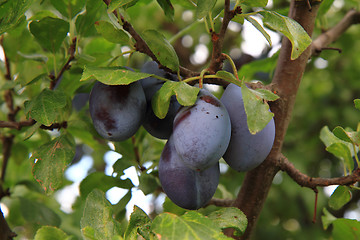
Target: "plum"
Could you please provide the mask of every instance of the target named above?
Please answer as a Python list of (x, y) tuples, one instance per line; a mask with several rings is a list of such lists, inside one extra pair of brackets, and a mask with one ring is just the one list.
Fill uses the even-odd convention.
[(232, 129), (230, 142), (227, 150), (223, 157), (230, 167), (238, 171), (248, 171), (256, 167), (262, 163), (270, 152), (272, 148), (275, 136), (275, 124), (273, 119), (268, 123), (264, 129), (254, 135), (249, 132), (247, 122), (247, 118), (244, 107), (241, 90), (241, 87), (234, 84), (229, 84), (225, 90), (220, 100), (225, 106), (230, 116)]
[(134, 135), (142, 123), (145, 115), (146, 107), (146, 101), (144, 92), (139, 82), (134, 82), (128, 85), (106, 85), (100, 82), (96, 82), (90, 94), (89, 103), (90, 114), (95, 128), (100, 135), (106, 139), (114, 141), (123, 141)]
[(214, 96), (207, 90), (201, 89), (194, 105), (180, 108), (174, 120), (174, 126), (173, 130), (174, 142), (177, 152), (187, 166), (195, 170), (203, 170), (215, 164), (222, 156), (225, 152), (229, 143), (231, 134), (231, 124), (229, 115), (224, 105)]
[[(149, 77), (144, 79), (140, 80), (140, 82), (144, 90), (147, 103), (147, 108), (143, 125), (146, 130), (153, 136), (160, 139), (168, 139), (172, 133), (173, 125), (173, 121), (176, 114), (181, 105), (177, 101), (175, 96), (171, 96), (170, 103), (168, 112), (164, 119), (159, 119), (153, 111), (151, 103), (152, 99), (154, 95), (163, 85), (164, 81), (158, 79), (153, 77)], [(177, 77), (173, 74), (168, 73), (163, 70), (159, 68), (157, 63), (153, 61), (144, 64), (141, 70), (143, 72), (153, 74), (175, 81), (177, 81)]]
[(188, 168), (183, 162), (177, 153), (174, 145), (172, 135), (167, 142), (162, 152), (159, 164), (159, 177), (163, 190), (172, 201), (177, 205), (183, 208), (193, 210), (203, 207), (208, 203), (216, 191), (219, 181), (220, 170), (218, 162), (206, 170), (198, 171)]

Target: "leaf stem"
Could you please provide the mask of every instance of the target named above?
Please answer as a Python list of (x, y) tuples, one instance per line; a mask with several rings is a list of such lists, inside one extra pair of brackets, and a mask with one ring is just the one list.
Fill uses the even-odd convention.
[(239, 78), (236, 66), (234, 62), (230, 56), (224, 53), (221, 54), (228, 59), (230, 63), (234, 74), (236, 78), (240, 81)]
[(358, 167), (360, 167), (360, 162), (358, 157), (355, 143), (352, 143), (354, 152), (354, 156)]

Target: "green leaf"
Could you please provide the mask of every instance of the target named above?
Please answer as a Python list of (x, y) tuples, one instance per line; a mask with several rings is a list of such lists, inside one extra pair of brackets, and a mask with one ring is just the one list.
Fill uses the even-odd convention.
[(127, 44), (129, 43), (129, 37), (124, 31), (120, 29), (116, 29), (112, 24), (106, 21), (101, 21), (103, 20), (95, 22), (95, 27), (98, 33), (99, 33), (107, 40), (114, 43)]
[(130, 179), (127, 179), (123, 180), (117, 177), (113, 177), (105, 175), (103, 172), (95, 172), (90, 174), (81, 182), (80, 187), (80, 194), (82, 197), (86, 197), (92, 191), (96, 188), (104, 192), (105, 192), (113, 187), (117, 187), (125, 189), (129, 189), (133, 187), (133, 185)]
[(30, 115), (30, 117), (43, 124), (49, 127), (53, 123), (59, 114), (59, 110), (65, 107), (67, 103), (66, 95), (62, 92), (58, 91), (53, 91), (45, 88), (42, 92), (29, 103), (27, 103), (25, 107), (25, 111)]
[(75, 154), (75, 145), (74, 141), (71, 136), (64, 134), (45, 144), (35, 149), (30, 159), (34, 162), (33, 166), (32, 171), (34, 177), (40, 184), (44, 190), (47, 194), (51, 194), (55, 190), (62, 186), (63, 179), (63, 175), (66, 167), (72, 160)]
[(219, 210), (212, 212), (208, 217), (218, 226), (222, 229), (231, 228), (235, 229), (235, 235), (238, 236), (244, 233), (246, 229), (248, 221), (247, 220), (246, 216), (242, 211), (237, 208), (231, 207), (227, 208), (223, 208)]
[(158, 3), (163, 10), (165, 14), (166, 17), (173, 21), (174, 19), (174, 8), (170, 0), (157, 0)]
[(0, 4), (0, 35), (12, 29), (18, 25), (21, 21), (25, 19), (24, 14), (31, 5), (33, 2), (33, 0), (11, 0), (7, 1), (2, 1)]
[(33, 34), (35, 38), (43, 48), (55, 53), (59, 49), (69, 30), (69, 23), (59, 18), (46, 17), (37, 21), (33, 21), (29, 24), (30, 32)]
[(146, 239), (149, 239), (150, 232), (151, 220), (149, 217), (143, 210), (136, 206), (134, 206), (134, 209), (130, 216), (130, 218), (129, 223), (125, 232), (124, 237), (126, 240), (129, 239), (137, 239), (138, 233)]
[(147, 30), (143, 32), (142, 37), (149, 47), (150, 49), (157, 58), (159, 60), (160, 64), (167, 67), (172, 70), (176, 72), (179, 70), (179, 60), (177, 55), (173, 47), (166, 39), (164, 35), (159, 32), (155, 30)]
[(18, 54), (24, 58), (27, 59), (37, 61), (42, 63), (46, 63), (48, 61), (48, 57), (42, 54), (35, 53), (33, 54), (24, 54), (18, 51)]
[(324, 230), (328, 230), (327, 229), (337, 218), (332, 215), (326, 208), (323, 208), (323, 214), (325, 214), (321, 216), (321, 220), (323, 225)]
[(311, 44), (312, 40), (302, 26), (294, 20), (288, 17), (284, 16), (272, 11), (262, 11), (258, 12), (265, 18), (263, 20), (265, 25), (273, 29), (282, 33), (289, 39), (292, 44), (291, 60), (298, 58), (305, 49)]
[(219, 240), (232, 239), (225, 236), (222, 232), (221, 227), (217, 225), (210, 219), (195, 211), (191, 211), (184, 214), (183, 216), (179, 217), (177, 215), (169, 213), (163, 213), (159, 215), (153, 220), (152, 227), (153, 232), (160, 238), (164, 240), (192, 239), (205, 240)]
[(253, 18), (249, 16), (250, 17), (245, 17), (246, 20), (250, 22), (253, 26), (261, 32), (268, 42), (271, 47), (272, 45), (272, 43), (270, 35), (266, 32), (264, 28)]
[(236, 85), (241, 86), (241, 81), (234, 76), (235, 75), (231, 73), (226, 71), (219, 71), (216, 73), (216, 77), (217, 76), (222, 79), (226, 80), (227, 82), (232, 83)]
[(347, 131), (341, 127), (339, 126), (333, 130), (334, 135), (340, 139), (346, 142), (348, 142), (354, 144), (358, 146), (360, 145), (360, 132), (352, 131)]
[(238, 76), (245, 79), (245, 81), (250, 81), (256, 79), (257, 79), (257, 74), (260, 73), (268, 73), (270, 78), (275, 69), (275, 68), (277, 64), (278, 54), (279, 53), (275, 54), (271, 57), (252, 61), (251, 62), (244, 65), (240, 68), (238, 72)]
[(352, 197), (352, 195), (348, 187), (346, 186), (338, 186), (331, 196), (329, 200), (329, 205), (332, 209), (337, 210), (341, 209), (344, 205), (350, 201)]
[(134, 165), (134, 161), (129, 159), (124, 158), (122, 157), (115, 162), (112, 167), (113, 169), (113, 173), (117, 173), (118, 175), (116, 176), (120, 176), (124, 175), (124, 171), (130, 167), (132, 167)]
[(333, 240), (355, 240), (360, 239), (360, 222), (356, 220), (350, 219), (339, 218), (333, 222), (333, 230), (332, 234)]
[(266, 7), (266, 6), (268, 2), (268, 0), (241, 0), (240, 2), (241, 6), (242, 4), (246, 5), (250, 7)]
[(103, 1), (93, 0), (86, 0), (86, 5), (85, 12), (80, 15), (76, 18), (76, 24), (75, 22), (76, 29), (78, 34), (82, 36), (87, 36), (88, 34), (93, 32), (95, 27), (94, 26), (96, 21), (97, 21), (102, 17), (100, 17), (105, 11), (106, 13), (106, 6), (104, 2)]
[(326, 14), (332, 5), (334, 1), (335, 0), (322, 0), (318, 11), (317, 18), (318, 18)]
[(47, 226), (42, 226), (36, 233), (34, 239), (35, 240), (50, 240), (48, 239), (57, 240), (63, 240), (70, 239), (70, 237), (64, 232), (60, 229), (55, 227)]
[[(261, 92), (250, 89), (245, 86), (241, 88), (243, 98), (245, 111), (247, 116), (247, 120), (248, 126), (250, 133), (255, 134), (263, 129), (269, 122), (273, 118), (274, 114), (269, 111), (269, 106), (263, 98), (266, 94), (261, 94)], [(269, 98), (274, 99), (275, 97), (270, 94), (267, 94)]]
[(356, 109), (360, 110), (360, 99), (355, 99), (354, 101), (355, 107)]
[(123, 7), (127, 4), (132, 2), (135, 0), (112, 0), (109, 5), (108, 8), (108, 13), (110, 13), (114, 11), (118, 8)]
[(191, 86), (183, 82), (167, 81), (163, 85), (160, 90), (155, 93), (152, 100), (152, 107), (155, 114), (158, 118), (163, 119), (166, 115), (168, 111), (171, 96), (175, 94), (179, 103), (184, 106), (190, 106), (194, 104), (197, 98), (197, 95), (200, 89), (196, 87)]
[(130, 70), (123, 67), (95, 67), (85, 66), (82, 76), (80, 80), (80, 81), (84, 81), (90, 79), (95, 79), (107, 85), (126, 85), (144, 78), (152, 76), (152, 74), (150, 74), (139, 72), (135, 72)]
[(147, 174), (146, 172), (142, 172), (140, 176), (139, 177), (139, 186), (138, 188), (146, 195), (147, 195), (154, 192), (159, 186), (156, 177), (151, 174)]
[[(94, 239), (111, 239), (116, 236), (121, 234), (120, 223), (113, 219), (112, 215), (113, 215), (112, 207), (109, 201), (105, 197), (105, 193), (97, 189), (95, 189), (87, 197), (82, 217), (80, 222), (82, 234), (87, 233), (89, 234), (87, 229), (88, 227), (92, 228), (91, 233), (93, 233)], [(91, 239), (90, 237), (85, 239)]]
[(327, 147), (326, 150), (327, 151), (331, 153), (335, 156), (344, 161), (344, 164), (349, 171), (353, 171), (352, 170), (354, 167), (354, 163), (352, 157), (351, 152), (348, 146), (340, 142), (336, 143), (334, 143)]
[(195, 15), (197, 19), (200, 19), (207, 16), (209, 12), (211, 12), (214, 7), (216, 3), (216, 0), (197, 0), (197, 4), (196, 13)]
[(42, 203), (22, 197), (19, 197), (20, 203), (20, 210), (25, 220), (29, 222), (36, 223), (42, 225), (49, 225), (58, 227), (61, 223), (61, 218), (51, 209)]
[(69, 18), (70, 19), (74, 18), (83, 8), (85, 6), (86, 0), (51, 0), (51, 4), (64, 16)]

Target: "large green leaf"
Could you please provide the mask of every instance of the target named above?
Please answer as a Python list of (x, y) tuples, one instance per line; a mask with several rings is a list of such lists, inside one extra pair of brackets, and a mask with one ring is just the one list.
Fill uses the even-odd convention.
[(66, 167), (72, 160), (75, 154), (75, 144), (73, 139), (68, 135), (62, 135), (53, 140), (35, 149), (30, 159), (34, 162), (33, 166), (32, 171), (34, 177), (40, 184), (44, 190), (47, 194), (51, 194), (55, 190), (62, 186), (64, 176), (63, 175)]
[(65, 233), (65, 232), (58, 228), (49, 226), (42, 226), (36, 233), (34, 239), (35, 240), (50, 240), (48, 239), (57, 240), (69, 240), (72, 238)]
[(190, 239), (207, 240), (219, 240), (232, 239), (227, 237), (223, 234), (220, 226), (216, 224), (210, 219), (197, 212), (193, 211), (186, 213), (180, 217), (174, 214), (168, 213), (163, 213), (159, 215), (153, 220), (152, 227), (153, 232), (157, 235), (159, 239), (166, 240), (176, 240), (181, 239), (186, 240)]
[(209, 11), (210, 13), (214, 7), (216, 3), (216, 0), (198, 0), (197, 3), (196, 14), (196, 18), (199, 19), (200, 19), (208, 15)]
[(83, 8), (85, 6), (86, 0), (51, 0), (51, 4), (64, 16), (69, 18), (70, 19), (74, 18)]
[(235, 229), (235, 235), (238, 236), (244, 233), (246, 229), (248, 221), (247, 220), (246, 216), (242, 211), (237, 208), (231, 207), (227, 208), (223, 208), (219, 210), (212, 212), (208, 217), (213, 220), (215, 224), (219, 226), (223, 229), (231, 228)]
[(145, 239), (149, 239), (150, 232), (151, 220), (149, 217), (143, 210), (136, 206), (134, 206), (134, 209), (130, 216), (130, 219), (126, 230), (124, 236), (125, 239), (137, 239), (138, 234), (145, 238)]
[(92, 236), (91, 238), (87, 237), (85, 239), (98, 239), (112, 239), (118, 235), (121, 235), (120, 223), (113, 219), (113, 214), (112, 207), (109, 201), (105, 197), (105, 193), (97, 189), (95, 189), (87, 197), (83, 213), (83, 216), (80, 221), (81, 229), (83, 235), (89, 235), (90, 231)]
[(105, 84), (110, 85), (127, 85), (131, 83), (147, 77), (152, 76), (152, 74), (150, 74), (139, 72), (135, 72), (130, 70), (123, 67), (95, 67), (87, 66), (89, 67), (85, 67), (81, 78), (80, 81), (84, 81), (88, 79), (95, 79)]
[(332, 234), (333, 240), (355, 240), (360, 239), (360, 222), (356, 220), (350, 219), (339, 218), (333, 222), (333, 230)]
[(34, 119), (38, 122), (47, 126), (50, 126), (56, 119), (59, 114), (59, 111), (66, 106), (67, 102), (67, 97), (63, 92), (57, 91), (53, 91), (48, 89), (44, 89), (41, 93), (30, 102), (25, 103), (25, 109), (29, 116)]
[(29, 26), (31, 32), (42, 47), (52, 52), (56, 52), (59, 49), (69, 30), (69, 24), (68, 22), (58, 18), (46, 17), (37, 21), (32, 21)]
[(85, 12), (84, 12), (76, 18), (76, 25), (75, 23), (76, 29), (78, 34), (82, 36), (87, 36), (88, 34), (93, 32), (94, 28), (95, 22), (99, 20), (102, 13), (106, 12), (106, 6), (104, 2), (103, 1), (93, 0), (86, 0), (86, 5)]
[(53, 210), (42, 203), (34, 200), (23, 197), (19, 197), (20, 203), (20, 210), (23, 216), (27, 221), (43, 225), (47, 225), (59, 227), (61, 223), (61, 219)]
[(253, 18), (249, 16), (250, 17), (245, 17), (246, 20), (250, 22), (253, 26), (261, 32), (268, 42), (271, 47), (272, 45), (272, 43), (270, 35), (266, 32), (264, 28)]
[(347, 131), (341, 127), (339, 126), (333, 130), (334, 135), (340, 139), (346, 142), (348, 142), (354, 144), (358, 146), (360, 145), (360, 132), (352, 131)]
[(327, 151), (331, 153), (335, 156), (344, 161), (344, 164), (349, 171), (353, 171), (352, 170), (354, 167), (354, 163), (352, 157), (351, 152), (348, 146), (343, 143), (339, 142), (335, 143), (334, 143), (327, 147), (326, 150)]
[(153, 96), (152, 103), (152, 107), (156, 116), (161, 119), (165, 118), (168, 111), (171, 96), (175, 94), (179, 103), (184, 106), (190, 106), (194, 104), (197, 98), (197, 95), (200, 89), (196, 87), (191, 86), (183, 82), (167, 81), (163, 85), (157, 93)]
[(167, 17), (171, 20), (174, 20), (174, 8), (170, 0), (157, 0), (158, 3), (163, 10), (166, 16)]
[(132, 188), (133, 186), (132, 182), (128, 179), (123, 180), (119, 178), (105, 175), (103, 172), (95, 172), (90, 174), (81, 182), (80, 187), (80, 193), (82, 197), (87, 197), (88, 194), (96, 188), (100, 190), (105, 192), (111, 188), (113, 187), (117, 187), (121, 188), (128, 189)]
[(116, 29), (112, 24), (106, 21), (100, 20), (102, 21), (99, 21), (95, 22), (95, 27), (98, 32), (99, 33), (107, 40), (114, 43), (127, 44), (129, 43), (129, 37), (124, 31), (120, 29)]
[(247, 116), (247, 120), (248, 126), (250, 133), (255, 134), (263, 129), (269, 122), (273, 118), (274, 114), (269, 111), (269, 104), (263, 100), (275, 101), (278, 97), (274, 94), (269, 91), (265, 90), (254, 90), (250, 89), (245, 86), (244, 85), (241, 89), (243, 98), (245, 111)]
[(157, 58), (159, 60), (160, 64), (167, 67), (172, 70), (176, 72), (179, 70), (179, 60), (177, 55), (173, 47), (166, 39), (164, 35), (159, 32), (155, 30), (146, 30), (141, 35), (144, 40), (148, 45), (150, 49)]
[(0, 35), (7, 31), (8, 31), (17, 26), (21, 21), (25, 19), (24, 14), (29, 7), (30, 7), (33, 2), (33, 0), (10, 0), (6, 1), (1, 1), (0, 6)]
[(352, 196), (352, 195), (348, 187), (346, 186), (338, 186), (331, 196), (329, 200), (329, 205), (332, 209), (337, 210), (338, 210), (351, 200)]
[(291, 59), (293, 60), (299, 57), (304, 50), (311, 44), (312, 40), (302, 26), (294, 20), (288, 17), (279, 14), (279, 13), (272, 11), (262, 11), (258, 12), (265, 18), (263, 20), (265, 25), (273, 29), (282, 33), (291, 41), (292, 45)]

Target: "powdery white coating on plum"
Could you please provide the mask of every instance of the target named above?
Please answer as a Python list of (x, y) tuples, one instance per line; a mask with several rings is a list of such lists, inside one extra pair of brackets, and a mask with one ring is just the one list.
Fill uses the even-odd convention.
[[(164, 81), (158, 79), (153, 77), (150, 77), (139, 80), (144, 90), (145, 95), (147, 103), (147, 108), (143, 125), (146, 130), (153, 136), (160, 139), (168, 139), (172, 133), (173, 125), (173, 121), (177, 112), (180, 107), (180, 105), (174, 96), (171, 97), (168, 113), (164, 119), (159, 119), (153, 111), (151, 103), (152, 99), (154, 95), (163, 85)], [(150, 61), (145, 63), (141, 69), (142, 72), (147, 73), (153, 74), (175, 81), (177, 80), (177, 76), (169, 73), (163, 70), (158, 68), (158, 64), (154, 61)]]
[(96, 82), (91, 92), (89, 102), (90, 114), (95, 128), (100, 135), (106, 139), (116, 141), (123, 141), (135, 134), (143, 121), (146, 109), (146, 101), (144, 92), (139, 82), (135, 82), (128, 85), (106, 85), (100, 82)]
[(195, 170), (203, 170), (215, 164), (222, 156), (225, 152), (230, 141), (231, 127), (230, 118), (224, 105), (214, 96), (208, 91), (204, 89), (201, 89), (196, 102), (193, 106), (180, 108), (174, 120), (174, 128), (173, 133), (175, 148), (187, 166)]
[(220, 172), (218, 163), (203, 171), (199, 171), (193, 170), (187, 167), (180, 158), (175, 149), (172, 137), (170, 137), (165, 146), (162, 153), (159, 164), (159, 177), (163, 190), (172, 201), (177, 205), (183, 208), (188, 209), (195, 210), (205, 206), (214, 195), (218, 185)]
[(229, 84), (225, 90), (221, 98), (221, 102), (225, 105), (230, 116), (232, 129), (231, 138), (228, 148), (223, 157), (230, 167), (238, 171), (248, 171), (256, 167), (262, 163), (270, 152), (272, 148), (275, 136), (275, 124), (273, 119), (269, 122), (263, 130), (254, 135), (249, 132), (247, 122), (247, 118), (242, 97), (241, 88), (234, 84)]

